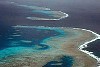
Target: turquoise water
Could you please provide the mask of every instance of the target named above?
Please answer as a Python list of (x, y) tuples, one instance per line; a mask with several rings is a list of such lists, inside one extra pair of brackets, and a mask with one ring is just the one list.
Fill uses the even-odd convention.
[[(23, 27), (25, 28), (17, 27), (11, 27), (14, 26), (19, 25), (23, 25), (27, 22), (28, 24), (26, 25), (28, 26), (29, 22), (26, 21), (27, 19), (27, 17), (32, 17), (30, 18), (34, 17), (39, 18), (43, 17), (41, 18), (46, 19), (58, 19), (66, 15), (63, 15), (65, 14), (58, 12), (60, 11), (53, 11), (49, 9), (46, 8), (33, 6), (21, 5), (14, 3), (12, 4), (14, 5), (10, 5), (11, 9), (16, 7), (19, 9), (17, 9), (18, 11), (13, 12), (13, 10), (11, 11), (7, 11), (6, 13), (6, 9), (4, 12), (3, 10), (3, 14), (1, 13), (3, 16), (3, 17), (7, 17), (8, 18), (7, 22), (3, 20), (5, 20), (5, 18), (1, 20), (0, 19), (1, 24), (1, 26), (0, 24), (2, 30), (0, 30), (0, 61), (0, 65), (3, 65), (1, 64), (3, 61), (5, 65), (6, 63), (6, 62), (10, 61), (11, 62), (13, 58), (16, 59), (16, 55), (18, 57), (23, 57), (23, 54), (25, 57), (27, 53), (28, 57), (30, 54), (37, 54), (39, 52), (47, 51), (51, 48), (53, 48), (52, 47), (48, 45), (50, 44), (43, 43), (45, 39), (46, 41), (46, 38), (48, 42), (50, 39), (48, 38), (53, 37), (58, 36), (56, 37), (62, 36), (64, 35), (64, 31), (58, 28), (56, 29), (52, 29), (52, 27), (48, 28), (43, 27), (45, 28), (40, 27), (40, 28), (37, 27), (33, 28), (29, 27), (30, 28)], [(67, 64), (67, 66), (72, 66), (72, 62), (70, 57), (64, 57), (60, 59), (63, 60), (59, 62), (63, 63), (63, 66)], [(28, 8), (32, 10), (29, 10), (30, 13), (28, 15), (28, 10), (24, 13), (25, 9), (24, 11), (22, 8)], [(14, 21), (9, 21), (12, 18), (14, 18)], [(10, 57), (12, 59), (7, 59)], [(19, 23), (19, 19), (20, 17), (20, 21)], [(19, 11), (22, 10), (22, 12)], [(52, 52), (54, 50), (50, 51)], [(25, 21), (21, 21), (24, 20), (25, 20)], [(48, 65), (47, 63), (46, 65)], [(12, 7), (13, 6), (15, 7)], [(18, 16), (15, 16), (16, 15)], [(10, 16), (10, 19), (9, 18)], [(5, 25), (6, 24), (8, 25)], [(41, 57), (41, 54), (40, 55)]]
[[(45, 44), (42, 44), (43, 40), (44, 40), (51, 37), (60, 35), (62, 33), (60, 33), (56, 31), (47, 29), (43, 29), (29, 28), (11, 28), (13, 27), (9, 28), (12, 29), (7, 32), (9, 33), (4, 34), (6, 33), (2, 34), (2, 36), (0, 38), (0, 45), (1, 43), (0, 48), (0, 57), (5, 57), (10, 55), (14, 55), (19, 53), (20, 54), (21, 53), (26, 49), (31, 52), (34, 51), (46, 50), (50, 48), (49, 45)], [(4, 36), (6, 37), (3, 37)], [(29, 50), (30, 49), (32, 50)]]
[[(57, 37), (64, 35), (64, 31), (63, 31), (58, 28), (52, 29), (54, 28), (48, 28), (42, 27), (44, 28), (40, 27), (25, 26), (23, 27), (10, 27), (8, 33), (4, 34), (3, 33), (0, 39), (1, 41), (2, 36), (5, 36), (4, 40), (0, 42), (0, 44), (3, 44), (1, 45), (0, 46), (0, 62), (4, 62), (2, 59), (9, 57), (13, 57), (17, 55), (24, 55), (22, 54), (27, 53), (29, 56), (29, 54), (33, 54), (34, 52), (37, 53), (41, 51), (42, 53), (45, 49), (45, 51), (51, 48), (53, 48), (48, 45), (50, 44), (41, 43), (45, 41), (44, 40), (48, 39), (48, 41), (50, 37), (52, 37), (59, 36)], [(44, 65), (43, 67), (52, 67), (50, 66), (55, 67), (57, 66), (62, 67), (71, 67), (73, 63), (73, 58), (69, 56), (64, 56), (59, 59), (61, 61), (57, 62), (59, 61), (51, 61)], [(61, 63), (61, 65), (51, 65), (54, 64), (59, 64), (57, 63)], [(8, 62), (7, 60), (6, 62)]]

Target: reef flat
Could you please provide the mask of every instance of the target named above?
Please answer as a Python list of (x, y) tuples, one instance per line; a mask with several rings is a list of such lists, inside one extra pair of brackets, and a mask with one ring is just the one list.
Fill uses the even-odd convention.
[(32, 13), (32, 15), (31, 16), (27, 16), (26, 19), (33, 20), (60, 20), (64, 18), (68, 17), (68, 14), (65, 13), (61, 11), (58, 11), (52, 10), (49, 8), (37, 6), (23, 5), (13, 2), (9, 2), (12, 4), (19, 7), (25, 8), (31, 11)]
[(97, 60), (90, 57), (92, 55), (88, 55), (82, 52), (81, 49), (82, 48), (84, 48), (80, 46), (82, 45), (86, 42), (88, 42), (94, 39), (97, 39), (98, 37), (98, 36), (90, 31), (84, 29), (76, 28), (57, 27), (53, 27), (35, 26), (22, 26), (19, 25), (11, 27), (14, 28), (15, 32), (13, 32), (13, 34), (7, 39), (10, 39), (9, 44), (6, 44), (10, 46), (5, 48), (1, 50), (0, 51), (0, 67), (45, 67), (49, 65), (50, 66), (54, 67), (55, 65), (59, 66), (68, 67), (96, 67), (97, 65)]

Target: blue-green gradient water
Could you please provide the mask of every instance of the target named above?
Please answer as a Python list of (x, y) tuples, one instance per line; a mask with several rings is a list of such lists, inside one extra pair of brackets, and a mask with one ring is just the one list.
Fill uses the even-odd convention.
[(3, 31), (0, 37), (0, 50), (2, 50), (6, 48), (13, 47), (23, 46), (24, 47), (34, 47), (34, 45), (37, 45), (41, 47), (36, 49), (43, 50), (50, 48), (49, 47), (49, 46), (45, 44), (41, 44), (44, 39), (55, 36), (60, 35), (60, 33), (53, 30), (42, 29), (30, 28), (16, 28), (10, 27), (8, 31), (4, 32)]
[[(0, 0), (0, 57), (4, 57), (8, 56), (12, 53), (14, 54), (18, 53), (24, 49), (28, 47), (35, 47), (35, 45), (38, 45), (40, 47), (36, 47), (36, 50), (44, 50), (49, 49), (49, 46), (45, 44), (40, 44), (43, 40), (44, 39), (52, 36), (59, 35), (59, 33), (49, 30), (50, 35), (48, 36), (49, 35), (45, 32), (48, 30), (40, 30), (35, 29), (31, 30), (23, 29), (17, 30), (12, 28), (11, 26), (20, 25), (44, 26), (59, 27), (76, 27), (88, 29), (95, 31), (99, 33), (100, 33), (100, 28), (99, 30), (100, 24), (100, 10), (99, 4), (100, 4), (99, 0), (93, 1), (95, 0), (92, 0), (90, 3), (90, 0), (85, 1), (79, 0), (74, 0), (76, 1), (70, 0), (62, 0), (64, 1), (56, 0), (40, 0), (42, 1), (34, 0)], [(65, 12), (69, 14), (69, 17), (62, 20), (56, 21), (32, 21), (25, 18), (28, 17), (33, 17), (35, 16), (40, 17), (44, 17), (52, 18), (52, 16), (46, 16), (52, 14), (49, 12), (40, 11), (36, 12), (31, 12), (33, 11), (22, 7), (21, 7), (10, 4), (8, 3), (13, 1), (22, 4), (29, 5), (33, 5), (44, 6), (49, 7), (54, 10), (59, 10)], [(100, 56), (99, 43), (94, 43), (93, 46), (89, 46), (85, 49), (94, 52), (95, 55)], [(51, 65), (47, 63), (46, 65)], [(90, 45), (92, 45), (91, 42)], [(10, 51), (10, 52), (7, 51), (11, 50)], [(50, 33), (51, 32), (53, 33)], [(33, 36), (34, 35), (36, 36)]]
[[(2, 59), (10, 56), (15, 56), (19, 54), (19, 55), (25, 52), (28, 53), (31, 52), (32, 54), (32, 51), (35, 52), (33, 51), (37, 52), (47, 50), (52, 47), (49, 46), (49, 44), (42, 44), (43, 40), (47, 40), (45, 39), (56, 36), (63, 35), (61, 32), (57, 32), (56, 30), (52, 30), (48, 28), (49, 29), (43, 29), (42, 27), (40, 28), (31, 28), (31, 27), (29, 28), (25, 27), (27, 28), (21, 27), (23, 28), (19, 27), (20, 28), (16, 27), (7, 27), (10, 29), (5, 32), (2, 32), (1, 36), (0, 37), (0, 59), (2, 62)], [(73, 63), (73, 59), (74, 58), (65, 56), (61, 58), (61, 61), (58, 61), (62, 63), (60, 66), (62, 66), (71, 67)], [(59, 63), (55, 61), (56, 62), (51, 61), (49, 62), (45, 65), (44, 66), (44, 67), (48, 67), (52, 66), (49, 64), (54, 63)], [(25, 49), (29, 49), (27, 50), (25, 51)], [(53, 66), (57, 66), (59, 65), (55, 65)]]
[(68, 56), (63, 56), (63, 57), (58, 60), (60, 61), (51, 61), (49, 62), (45, 65), (42, 67), (72, 67), (73, 63), (73, 61), (74, 61), (72, 57)]

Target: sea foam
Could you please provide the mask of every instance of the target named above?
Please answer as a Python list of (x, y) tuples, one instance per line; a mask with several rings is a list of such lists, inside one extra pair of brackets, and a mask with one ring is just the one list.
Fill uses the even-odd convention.
[[(88, 45), (88, 44), (97, 40), (100, 39), (100, 35), (90, 30), (85, 29), (81, 29), (84, 30), (90, 32), (96, 36), (97, 37), (91, 40), (86, 42), (80, 46), (79, 45), (79, 50), (87, 54), (93, 58), (97, 60), (98, 66), (96, 67), (100, 67), (100, 58), (94, 55), (93, 52), (90, 52), (86, 50), (83, 50), (84, 47), (85, 49)], [(81, 28), (72, 28), (75, 29), (79, 29)]]

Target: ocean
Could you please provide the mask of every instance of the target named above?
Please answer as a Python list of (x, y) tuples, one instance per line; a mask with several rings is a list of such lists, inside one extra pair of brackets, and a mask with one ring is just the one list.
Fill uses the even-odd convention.
[(83, 49), (83, 50), (87, 50), (88, 51), (93, 52), (94, 55), (100, 58), (100, 48), (99, 50), (100, 46), (100, 40), (97, 40), (93, 42), (88, 44), (88, 47)]
[[(21, 44), (27, 44), (23, 47), (29, 47), (32, 45), (28, 46), (26, 45), (30, 43), (33, 44), (39, 44), (39, 46), (42, 47), (38, 49), (43, 50), (41, 49), (46, 49), (50, 48), (48, 46), (44, 44), (40, 44), (40, 42), (44, 39), (53, 36), (58, 35), (60, 34), (54, 31), (48, 30), (39, 30), (35, 29), (29, 30), (29, 29), (27, 30), (21, 29), (21, 32), (16, 32), (16, 30), (11, 27), (14, 26), (18, 25), (35, 26), (42, 26), (59, 27), (64, 27), (81, 28), (88, 29), (93, 31), (99, 34), (100, 34), (100, 18), (99, 20), (100, 14), (100, 1), (96, 0), (95, 1), (93, 0), (75, 0), (62, 0), (64, 1), (58, 0), (25, 0), (0, 0), (0, 50), (2, 50), (9, 47), (15, 47), (16, 45), (8, 45), (9, 42), (10, 44), (13, 40), (14, 41), (13, 43), (17, 43), (15, 42), (16, 40), (18, 44), (19, 41), (21, 41)], [(45, 7), (41, 9), (48, 8), (52, 9), (50, 10), (52, 11), (61, 11), (69, 15), (69, 16), (63, 19), (59, 20), (38, 20), (42, 18), (42, 19), (47, 18), (52, 19), (53, 16), (53, 19), (59, 19), (58, 13), (56, 17), (52, 15), (55, 13), (53, 12), (53, 13), (48, 10), (47, 14), (43, 9), (42, 11), (38, 11), (34, 12), (33, 9), (28, 9), (30, 8), (23, 7), (16, 5), (16, 3), (21, 5), (36, 6), (43, 7)], [(94, 42), (89, 44), (87, 48), (84, 48), (84, 49), (89, 51), (96, 55), (96, 56), (100, 57), (100, 40), (98, 40)], [(31, 31), (35, 34), (25, 33), (26, 32), (28, 32)], [(33, 38), (34, 43), (31, 43), (31, 41), (29, 41)], [(31, 19), (27, 19), (27, 17), (32, 17)], [(25, 36), (25, 37), (18, 35), (20, 34)], [(18, 48), (18, 46), (22, 46), (24, 45), (17, 45)], [(33, 17), (36, 16), (35, 19), (35, 21)], [(49, 32), (51, 34), (49, 34), (45, 32)], [(34, 37), (31, 37), (31, 35), (34, 35)], [(22, 43), (24, 42), (29, 42), (27, 43)], [(45, 64), (48, 65), (49, 65), (49, 63)], [(15, 3), (13, 3), (14, 1)], [(60, 16), (62, 16), (61, 14)], [(37, 18), (38, 17), (40, 18)], [(24, 35), (23, 33), (24, 32)], [(14, 35), (16, 36), (13, 36)], [(28, 35), (30, 36), (27, 36)], [(43, 36), (40, 36), (41, 35)], [(30, 39), (27, 39), (28, 38)]]

